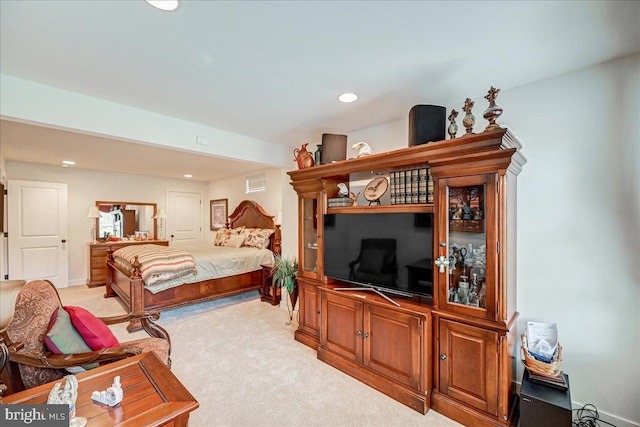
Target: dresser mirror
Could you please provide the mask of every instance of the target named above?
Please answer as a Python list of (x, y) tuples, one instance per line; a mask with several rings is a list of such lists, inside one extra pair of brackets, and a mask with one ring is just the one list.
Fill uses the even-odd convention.
[(132, 238), (137, 234), (147, 234), (148, 238), (157, 238), (157, 220), (154, 218), (157, 212), (157, 203), (152, 203), (130, 202), (108, 201), (97, 201), (96, 205), (100, 214), (100, 218), (96, 219), (97, 237), (99, 241), (104, 241), (111, 235), (120, 239), (127, 238)]

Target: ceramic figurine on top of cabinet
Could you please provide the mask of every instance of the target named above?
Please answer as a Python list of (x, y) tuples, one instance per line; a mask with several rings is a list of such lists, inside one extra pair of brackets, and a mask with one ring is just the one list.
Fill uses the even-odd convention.
[(475, 117), (471, 112), (475, 102), (468, 98), (465, 100), (465, 104), (463, 108), (466, 114), (463, 120), (463, 124), (466, 129), (466, 133), (464, 136), (468, 135), (473, 134), (473, 127), (475, 123)]
[(452, 109), (451, 113), (448, 118), (449, 122), (450, 120), (450, 124), (448, 127), (448, 135), (449, 133), (451, 139), (455, 138), (458, 130), (458, 126), (455, 121), (457, 116), (458, 116), (458, 112), (454, 109)]
[(306, 149), (308, 143), (304, 143), (300, 149), (297, 148), (293, 150), (294, 156), (294, 161), (296, 161), (299, 169), (303, 169), (313, 167), (314, 163), (313, 154)]
[(361, 158), (360, 157), (369, 155), (373, 154), (373, 152), (370, 146), (365, 142), (359, 142), (355, 144), (353, 144), (352, 149), (356, 150), (357, 148), (358, 152), (357, 158)]
[(489, 121), (489, 125), (486, 127), (485, 131), (501, 129), (500, 125), (497, 124), (496, 121), (503, 113), (503, 109), (495, 104), (495, 100), (499, 94), (500, 90), (492, 86), (488, 93), (484, 98), (489, 101), (489, 107), (483, 112), (483, 117)]

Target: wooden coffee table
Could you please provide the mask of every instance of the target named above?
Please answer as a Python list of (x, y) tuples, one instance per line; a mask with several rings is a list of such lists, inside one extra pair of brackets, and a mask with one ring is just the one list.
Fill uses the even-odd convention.
[[(77, 416), (87, 418), (87, 427), (112, 426), (116, 425), (129, 426), (187, 426), (189, 413), (199, 407), (198, 402), (154, 353), (149, 352), (99, 367), (77, 375), (78, 383), (78, 398), (76, 404)], [(52, 382), (28, 390), (3, 397), (2, 404), (45, 404), (49, 393), (56, 382)], [(114, 377), (119, 375), (124, 394), (123, 400), (113, 408), (90, 400), (92, 392), (105, 390), (112, 385)]]

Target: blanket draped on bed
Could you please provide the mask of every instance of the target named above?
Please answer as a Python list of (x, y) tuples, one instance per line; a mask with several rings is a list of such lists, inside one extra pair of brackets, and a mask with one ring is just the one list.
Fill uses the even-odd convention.
[(134, 245), (121, 248), (115, 251), (113, 255), (115, 260), (119, 263), (123, 265), (131, 271), (136, 256), (138, 257), (138, 261), (141, 265), (141, 276), (144, 282), (148, 286), (159, 285), (168, 281), (196, 275), (197, 271), (195, 260), (188, 252), (172, 247), (149, 244), (145, 245)]

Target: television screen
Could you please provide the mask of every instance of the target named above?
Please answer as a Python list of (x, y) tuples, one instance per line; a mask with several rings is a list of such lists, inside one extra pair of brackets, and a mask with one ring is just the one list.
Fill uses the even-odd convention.
[(359, 285), (363, 285), (396, 294), (409, 296), (418, 295), (431, 296), (433, 291), (432, 249), (433, 245), (433, 213), (387, 213), (365, 214), (355, 213), (351, 214), (328, 214), (324, 216), (324, 276)]

